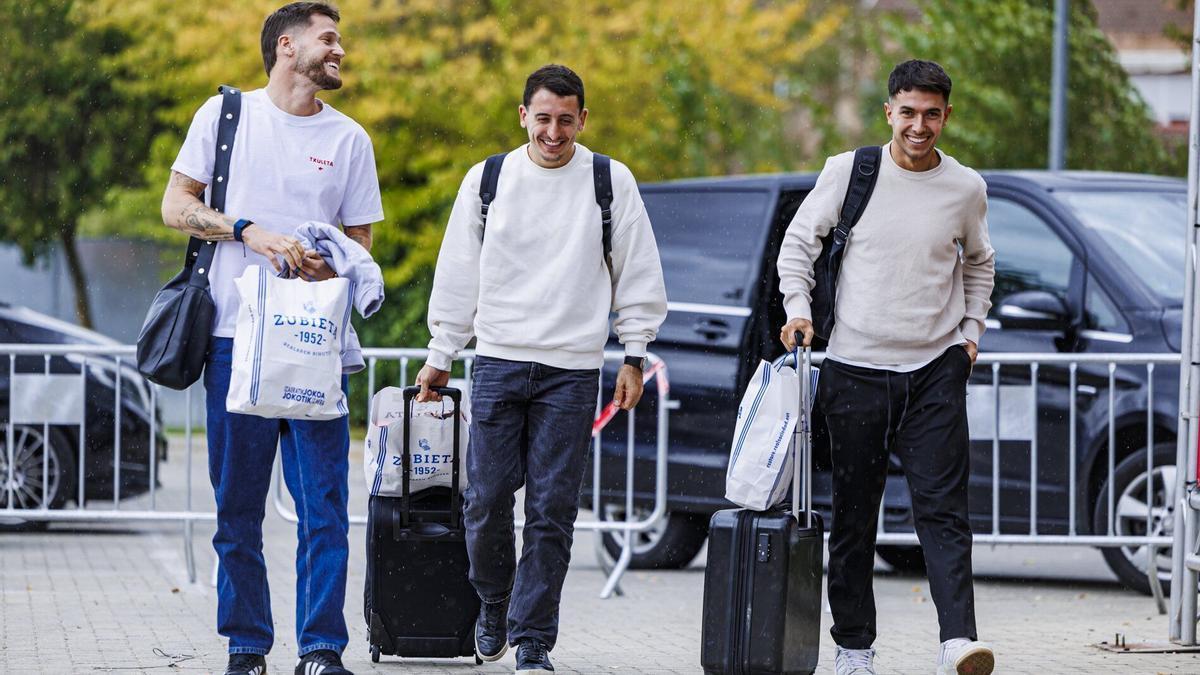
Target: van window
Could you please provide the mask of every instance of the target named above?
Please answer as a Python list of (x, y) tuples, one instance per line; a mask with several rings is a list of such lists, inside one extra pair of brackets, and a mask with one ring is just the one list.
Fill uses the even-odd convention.
[(987, 218), (991, 243), (995, 251), (995, 288), (992, 295), (993, 311), (1007, 296), (1020, 291), (1035, 290), (1048, 292), (1067, 301), (1070, 275), (1074, 257), (1069, 248), (1040, 217), (1024, 206), (1003, 198), (989, 197)]
[(668, 299), (677, 302), (745, 306), (755, 262), (764, 237), (771, 197), (767, 191), (723, 190), (719, 191), (696, 191), (648, 192), (642, 196), (654, 230), (662, 262)]

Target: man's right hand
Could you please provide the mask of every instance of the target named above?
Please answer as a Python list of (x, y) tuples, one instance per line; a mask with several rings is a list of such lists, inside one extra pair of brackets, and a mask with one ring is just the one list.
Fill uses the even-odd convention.
[(291, 271), (299, 270), (304, 259), (305, 251), (299, 240), (294, 237), (280, 234), (254, 223), (243, 230), (243, 241), (245, 245), (255, 252), (267, 258), (277, 273), (282, 271), (279, 260), (282, 256)]
[(795, 339), (795, 333), (799, 331), (802, 335), (802, 342), (800, 346), (806, 347), (810, 347), (814, 336), (814, 332), (811, 320), (802, 318), (796, 318), (790, 320), (782, 327), (780, 337), (781, 341), (787, 350), (791, 351), (796, 348)]
[(435, 401), (441, 401), (441, 396), (430, 389), (436, 387), (444, 387), (448, 385), (451, 372), (437, 369), (427, 364), (422, 367), (417, 376), (416, 380), (416, 384), (420, 386), (422, 390), (416, 395), (416, 400), (420, 402)]

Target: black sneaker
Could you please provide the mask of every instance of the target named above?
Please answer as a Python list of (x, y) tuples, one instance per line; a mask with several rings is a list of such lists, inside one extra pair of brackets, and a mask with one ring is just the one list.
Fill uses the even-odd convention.
[(224, 675), (266, 675), (267, 669), (266, 662), (264, 656), (256, 654), (230, 654), (226, 670)]
[(548, 672), (555, 672), (549, 659), (547, 646), (539, 641), (534, 639), (519, 640), (517, 647), (516, 668), (516, 675), (543, 675)]
[(475, 630), (475, 643), (476, 651), (480, 659), (487, 662), (495, 662), (504, 656), (508, 649), (507, 634), (507, 615), (509, 604), (508, 598), (497, 602), (481, 602), (480, 612), (477, 619)]
[(353, 675), (350, 671), (344, 668), (339, 655), (331, 650), (315, 650), (301, 657), (294, 671), (295, 675)]

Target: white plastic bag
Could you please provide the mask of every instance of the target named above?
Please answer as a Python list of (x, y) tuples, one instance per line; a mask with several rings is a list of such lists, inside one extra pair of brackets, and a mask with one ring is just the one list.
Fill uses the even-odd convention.
[(340, 277), (318, 282), (281, 279), (260, 266), (250, 265), (235, 282), (241, 298), (235, 331), (231, 377), (226, 403), (227, 411), (271, 418), (325, 420), (338, 418), (349, 413), (341, 384), (342, 376), (341, 354), (343, 341), (350, 318), (349, 281)]
[(738, 410), (726, 480), (726, 500), (752, 510), (766, 510), (783, 500), (791, 482), (793, 454), (789, 449), (799, 413), (799, 377), (795, 369), (789, 366), (775, 367), (764, 359), (751, 379)]
[[(370, 495), (402, 496), (404, 420), (404, 405), (403, 388), (386, 386), (372, 397), (370, 419), (364, 447), (364, 475)], [(454, 440), (453, 402), (445, 395), (440, 402), (412, 402), (412, 422), (410, 428), (410, 494), (432, 487), (451, 487)], [(466, 456), (469, 438), (470, 405), (465, 386), (456, 386), (463, 392), (460, 407), (459, 492), (467, 488)], [(456, 387), (453, 380), (449, 386)]]

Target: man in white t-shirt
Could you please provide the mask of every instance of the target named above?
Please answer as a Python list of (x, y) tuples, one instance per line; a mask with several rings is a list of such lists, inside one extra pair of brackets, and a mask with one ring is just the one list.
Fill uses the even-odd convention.
[[(857, 225), (850, 232), (838, 280), (833, 328), (820, 378), (817, 400), (824, 414), (832, 444), (833, 517), (829, 542), (828, 600), (832, 611), (836, 675), (870, 675), (873, 670), (876, 617), (872, 583), (878, 513), (892, 453), (899, 459), (910, 489), (915, 528), (923, 549), (930, 589), (940, 624), (939, 674), (984, 675), (993, 671), (994, 657), (990, 646), (977, 641), (971, 562), (972, 537), (967, 508), (969, 465), (966, 386), (984, 328), (994, 281), (994, 252), (988, 239), (986, 186), (980, 175), (934, 147), (950, 114), (951, 79), (937, 63), (911, 59), (896, 66), (888, 79), (889, 98), (883, 107), (894, 136), (881, 152), (876, 182)], [(814, 335), (812, 310), (813, 270), (825, 237), (835, 228), (854, 168), (854, 151), (829, 158), (816, 183), (788, 226), (778, 257), (778, 270), (788, 321), (781, 329), (781, 341), (792, 350), (798, 331), (807, 346)]]
[[(511, 643), (517, 647), (516, 673), (545, 673), (553, 670), (548, 655), (557, 638), (561, 590), (569, 562), (575, 516), (598, 394), (598, 378), (613, 312), (613, 328), (627, 357), (618, 374), (612, 401), (628, 411), (641, 399), (644, 357), (667, 311), (665, 286), (653, 231), (632, 173), (621, 162), (611, 161), (611, 239), (606, 243), (593, 168), (602, 159), (575, 141), (587, 118), (582, 80), (565, 66), (549, 65), (528, 77), (519, 116), (530, 142), (503, 156), (502, 170), (484, 223), (481, 189), (485, 164), (475, 165), (464, 178), (440, 250), (429, 307), (430, 354), (417, 379), (423, 401), (434, 396), (427, 388), (446, 385), (453, 358), (476, 337), (465, 516), (471, 580), (483, 603), (476, 627), (476, 651), (485, 661), (499, 660)], [(513, 527), (514, 492), (525, 486), (524, 546), (517, 565)]]
[[(242, 94), (240, 119), (232, 147), (217, 149), (216, 140), (222, 96), (207, 100), (195, 115), (163, 196), (162, 213), (166, 225), (217, 246), (209, 278), (216, 311), (205, 371), (210, 476), (217, 501), (217, 529), (213, 542), (219, 559), (217, 632), (229, 639), (229, 675), (263, 675), (274, 637), (261, 531), (276, 445), (280, 446), (283, 472), (298, 513), (296, 625), (300, 660), (295, 673), (345, 674), (339, 657), (348, 642), (343, 612), (348, 554), (348, 418), (325, 421), (278, 420), (228, 413), (225, 406), (238, 301), (234, 281), (248, 265), (288, 266), (310, 281), (328, 279), (337, 274), (313, 251), (306, 251), (292, 233), (307, 220), (343, 225), (346, 234), (369, 250), (372, 224), (384, 219), (371, 141), (361, 126), (316, 97), (316, 92), (340, 88), (342, 59), (337, 9), (322, 3), (296, 2), (279, 9), (267, 18), (262, 29), (262, 53), (269, 80), (265, 88)], [(213, 180), (227, 184), (226, 208), (218, 213), (200, 200)], [(228, 176), (213, 176), (216, 152), (231, 152)]]

